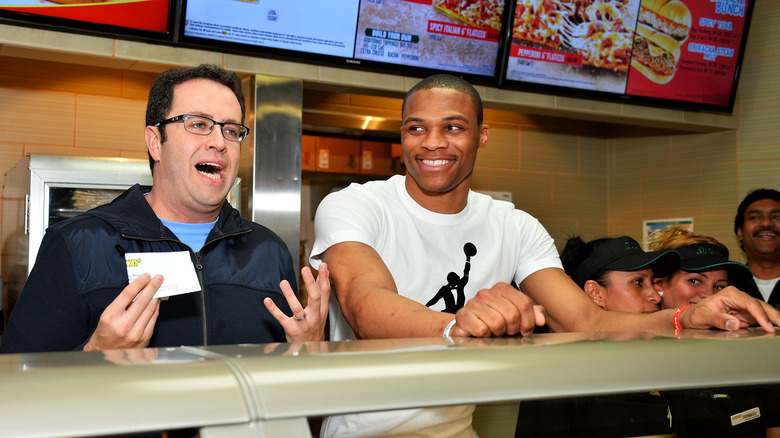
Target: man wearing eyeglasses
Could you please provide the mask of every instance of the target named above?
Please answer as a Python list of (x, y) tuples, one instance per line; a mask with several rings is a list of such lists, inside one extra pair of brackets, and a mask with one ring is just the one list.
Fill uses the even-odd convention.
[[(136, 184), (111, 203), (50, 227), (44, 237), (39, 256), (11, 315), (0, 349), (2, 353), (71, 350), (102, 350), (130, 348), (323, 340), (329, 292), (327, 267), (316, 280), (307, 267), (301, 271), (310, 296), (305, 309), (296, 298), (296, 276), (290, 254), (282, 240), (267, 228), (242, 218), (225, 200), (239, 169), (240, 143), (250, 131), (243, 124), (245, 109), (241, 82), (236, 74), (209, 64), (189, 69), (176, 69), (163, 72), (152, 86), (147, 107), (145, 137), (153, 178), (151, 190)], [(130, 260), (142, 259), (152, 253), (171, 259), (183, 251), (186, 255), (180, 270), (193, 269), (200, 291), (175, 295), (162, 300), (153, 296), (165, 282), (164, 275), (141, 274), (128, 285)]]

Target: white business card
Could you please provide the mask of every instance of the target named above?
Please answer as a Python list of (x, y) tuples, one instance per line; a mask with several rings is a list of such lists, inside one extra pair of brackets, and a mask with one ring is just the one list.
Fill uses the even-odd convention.
[(188, 251), (171, 252), (125, 253), (129, 283), (133, 281), (140, 275), (148, 273), (153, 276), (159, 274), (163, 275), (165, 281), (155, 294), (154, 299), (200, 291), (200, 284)]

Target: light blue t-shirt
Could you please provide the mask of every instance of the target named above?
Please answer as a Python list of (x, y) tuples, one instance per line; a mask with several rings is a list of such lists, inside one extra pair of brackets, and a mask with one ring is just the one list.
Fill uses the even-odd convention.
[(218, 219), (209, 223), (181, 223), (160, 219), (162, 223), (174, 233), (179, 239), (182, 242), (189, 246), (194, 252), (198, 252), (203, 246), (210, 232), (216, 223)]

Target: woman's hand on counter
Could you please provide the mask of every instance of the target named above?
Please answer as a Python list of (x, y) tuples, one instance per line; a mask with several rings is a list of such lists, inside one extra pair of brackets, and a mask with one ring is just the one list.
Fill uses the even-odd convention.
[(767, 333), (775, 333), (775, 326), (780, 325), (780, 312), (768, 304), (752, 297), (736, 288), (730, 286), (708, 297), (682, 313), (680, 319), (682, 328), (697, 328), (701, 329), (716, 328), (729, 331), (734, 331), (759, 324)]

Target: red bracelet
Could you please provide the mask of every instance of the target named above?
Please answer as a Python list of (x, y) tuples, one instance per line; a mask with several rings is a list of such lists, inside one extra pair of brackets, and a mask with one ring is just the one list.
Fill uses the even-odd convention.
[(686, 306), (679, 307), (675, 312), (673, 318), (673, 325), (675, 330), (681, 330), (682, 328), (681, 322), (680, 319), (682, 313), (687, 309), (693, 306), (689, 305), (686, 305)]

